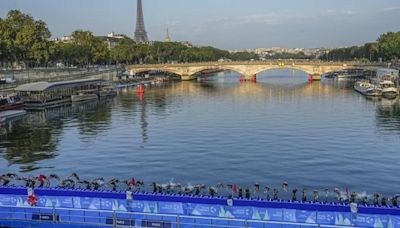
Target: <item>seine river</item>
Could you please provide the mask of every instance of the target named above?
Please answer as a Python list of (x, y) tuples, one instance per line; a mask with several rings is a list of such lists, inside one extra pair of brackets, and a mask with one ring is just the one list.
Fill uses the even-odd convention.
[(359, 192), (392, 194), (399, 193), (400, 155), (400, 100), (368, 99), (353, 91), (346, 81), (327, 81), (307, 83), (307, 76), (299, 72), (282, 70), (269, 72), (258, 76), (257, 83), (248, 82), (240, 84), (238, 74), (231, 72), (218, 73), (218, 77), (209, 77), (208, 81), (183, 82), (147, 89), (144, 97), (140, 97), (133, 89), (121, 90), (116, 98), (105, 102), (80, 104), (39, 112), (31, 112), (23, 119), (4, 125), (0, 129), (0, 173), (15, 172), (24, 176), (55, 173), (61, 176), (66, 176), (75, 171), (84, 178), (106, 177), (129, 178), (133, 176), (148, 183), (155, 181), (163, 183), (173, 180), (183, 183), (195, 183), (214, 184), (218, 182), (235, 183), (241, 186), (252, 186), (255, 182), (277, 188), (286, 180), (290, 187), (305, 188), (312, 190), (337, 187)]

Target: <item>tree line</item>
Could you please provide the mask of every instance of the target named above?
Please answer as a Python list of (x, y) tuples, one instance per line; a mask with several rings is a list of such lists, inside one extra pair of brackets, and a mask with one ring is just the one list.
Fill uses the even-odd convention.
[(367, 62), (385, 61), (398, 60), (400, 56), (400, 32), (388, 32), (383, 34), (378, 38), (376, 42), (371, 43), (367, 43), (362, 46), (355, 46), (343, 48), (334, 49), (323, 55), (321, 57), (322, 60), (333, 61), (350, 61), (355, 60)]
[[(126, 36), (120, 40), (116, 46), (110, 49), (104, 39), (97, 37), (90, 31), (77, 30), (71, 33), (72, 40), (65, 42), (50, 41), (51, 34), (46, 23), (41, 20), (35, 20), (32, 16), (23, 13), (18, 10), (11, 10), (4, 19), (0, 18), (0, 65), (22, 64), (26, 67), (39, 66), (54, 66), (60, 63), (67, 66), (82, 66), (96, 64), (113, 64), (122, 63), (126, 64), (169, 63), (215, 61), (222, 58), (229, 59), (234, 61), (255, 60), (260, 59), (257, 54), (249, 52), (237, 52), (233, 53), (213, 47), (191, 47), (179, 42), (164, 42), (138, 43)], [(400, 32), (388, 32), (380, 36), (375, 43), (368, 43), (362, 46), (334, 49), (320, 56), (320, 60), (333, 61), (346, 61), (350, 60), (367, 61), (377, 61), (381, 59), (386, 62), (400, 57)], [(289, 55), (284, 53), (270, 58), (307, 58), (303, 53)]]
[(80, 30), (74, 31), (71, 35), (72, 39), (67, 41), (50, 41), (51, 34), (46, 23), (41, 20), (35, 20), (32, 16), (25, 14), (18, 10), (11, 10), (4, 19), (0, 18), (0, 62), (8, 65), (16, 63), (25, 65), (25, 67), (55, 65), (58, 63), (68, 66), (82, 66), (94, 64), (109, 64), (124, 63), (128, 64), (141, 63), (161, 63), (215, 61), (221, 58), (225, 58), (235, 60), (242, 60), (259, 59), (255, 53), (244, 52), (230, 53), (227, 51), (211, 47), (190, 47), (178, 42), (153, 42), (146, 44), (142, 43), (138, 43), (126, 36), (120, 40), (116, 46), (110, 49), (105, 41), (98, 37), (94, 36), (92, 32)]

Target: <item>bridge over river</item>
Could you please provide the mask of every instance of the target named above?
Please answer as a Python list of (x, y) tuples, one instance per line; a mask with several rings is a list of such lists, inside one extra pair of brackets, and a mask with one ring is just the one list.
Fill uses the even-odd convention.
[(239, 73), (248, 79), (253, 76), (268, 70), (280, 68), (289, 68), (302, 71), (312, 76), (313, 80), (320, 80), (322, 75), (329, 72), (347, 69), (360, 68), (368, 70), (375, 70), (378, 68), (383, 67), (383, 65), (374, 65), (355, 62), (332, 62), (310, 61), (252, 61), (248, 62), (213, 62), (191, 63), (167, 64), (163, 64), (129, 65), (127, 68), (130, 73), (135, 74), (153, 70), (173, 73), (181, 76), (181, 80), (192, 80), (196, 78), (196, 74), (203, 71), (212, 69), (231, 70)]

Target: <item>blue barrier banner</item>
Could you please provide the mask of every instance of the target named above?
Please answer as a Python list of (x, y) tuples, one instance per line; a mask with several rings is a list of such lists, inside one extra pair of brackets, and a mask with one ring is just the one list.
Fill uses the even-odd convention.
[(336, 212), (328, 212), (318, 211), (317, 216), (317, 223), (325, 225), (335, 225), (335, 220)]
[(226, 214), (224, 209), (222, 206), (205, 204), (192, 204), (188, 203), (188, 207), (187, 207), (189, 215), (200, 216), (223, 217), (226, 217)]
[(74, 208), (84, 209), (88, 209), (99, 210), (101, 207), (100, 199), (96, 198), (82, 197), (73, 197), (73, 200)]
[(17, 204), (19, 196), (11, 195), (1, 195), (0, 200), (0, 206), (17, 206)]
[(387, 227), (388, 228), (400, 228), (400, 216), (389, 216)]
[(351, 226), (352, 224), (352, 215), (351, 213), (339, 212), (335, 212), (335, 221), (334, 225), (338, 225)]
[(60, 206), (60, 207), (65, 208), (73, 208), (74, 206), (72, 197), (57, 197), (59, 198)]
[[(263, 220), (282, 221), (283, 219), (283, 210), (281, 209), (276, 209), (272, 208), (270, 209), (264, 209), (265, 210), (265, 214), (264, 215)], [(259, 209), (259, 211), (262, 211), (263, 209)]]
[[(386, 209), (385, 213), (377, 214), (353, 214), (349, 212), (337, 212), (344, 210), (330, 211), (336, 209), (333, 207), (325, 211), (310, 211), (299, 209), (267, 208), (261, 208), (253, 206), (225, 206), (222, 204), (205, 204), (176, 202), (158, 201), (142, 201), (111, 198), (102, 198), (62, 196), (47, 196), (39, 194), (37, 206), (51, 208), (67, 208), (88, 209), (110, 211), (155, 213), (181, 215), (203, 216), (219, 218), (229, 218), (259, 220), (282, 221), (302, 223), (345, 226), (353, 226), (377, 228), (385, 227), (392, 228), (400, 228), (400, 218), (394, 208)], [(29, 207), (26, 195), (13, 194), (9, 191), (0, 195), (0, 206), (7, 208), (7, 206), (14, 206)], [(155, 227), (161, 218), (155, 217), (151, 219)], [(56, 219), (58, 218), (45, 217), (49, 215), (43, 215), (44, 217), (36, 217), (39, 219)], [(170, 223), (161, 222), (164, 227), (170, 226)], [(129, 220), (122, 217), (121, 225)], [(139, 224), (143, 221), (138, 218), (137, 223)], [(40, 209), (43, 212), (48, 209)], [(385, 215), (386, 212), (391, 215)], [(34, 216), (42, 216), (41, 214)], [(367, 213), (373, 213), (368, 211)]]
[(46, 207), (68, 208), (74, 208), (74, 205), (72, 197), (54, 197), (42, 196), (40, 197), (39, 198), (39, 202), (38, 200), (37, 206)]
[(130, 208), (129, 203), (132, 201), (130, 200), (131, 201), (123, 200), (115, 200), (113, 206), (113, 208), (118, 208), (114, 210), (119, 211), (131, 211)]
[(297, 210), (296, 210), (296, 222), (307, 223), (315, 224), (317, 220), (316, 215), (317, 214), (316, 211)]
[(380, 215), (362, 214), (357, 214), (356, 219), (356, 224), (357, 226), (370, 227), (387, 227), (388, 221), (388, 216), (384, 215)]
[[(137, 201), (133, 200), (127, 202), (127, 208), (129, 211), (136, 212), (154, 213), (158, 213), (158, 209), (157, 202), (143, 201)], [(121, 204), (118, 206), (121, 207)], [(124, 203), (123, 206), (125, 206)]]
[(103, 210), (115, 210), (114, 205), (114, 200), (112, 199), (101, 199), (100, 202), (100, 209)]
[(283, 212), (283, 220), (285, 221), (292, 222), (296, 222), (296, 210), (294, 209), (284, 209)]
[(184, 213), (183, 203), (177, 202), (159, 202), (158, 205), (159, 213), (164, 214), (179, 214), (183, 215)]
[(129, 201), (131, 202), (127, 202), (127, 209), (128, 207), (129, 211), (136, 212), (145, 212), (145, 205), (143, 205), (147, 202), (143, 201)]
[(230, 207), (226, 206), (225, 208), (226, 212), (226, 217), (240, 219), (252, 219), (253, 215), (253, 207)]
[(266, 212), (265, 210), (261, 210), (261, 208), (252, 207), (252, 219), (255, 220), (262, 220), (264, 217)]

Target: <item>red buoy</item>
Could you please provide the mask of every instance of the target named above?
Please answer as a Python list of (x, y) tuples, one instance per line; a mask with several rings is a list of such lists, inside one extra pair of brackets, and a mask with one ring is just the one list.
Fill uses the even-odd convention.
[(312, 82), (313, 81), (313, 77), (310, 73), (308, 77), (308, 82)]
[(144, 92), (144, 88), (142, 83), (141, 84), (140, 82), (139, 87), (138, 93), (140, 94), (143, 94)]
[(256, 83), (257, 79), (256, 81), (256, 75), (252, 75), (252, 80), (251, 78), (252, 82)]

